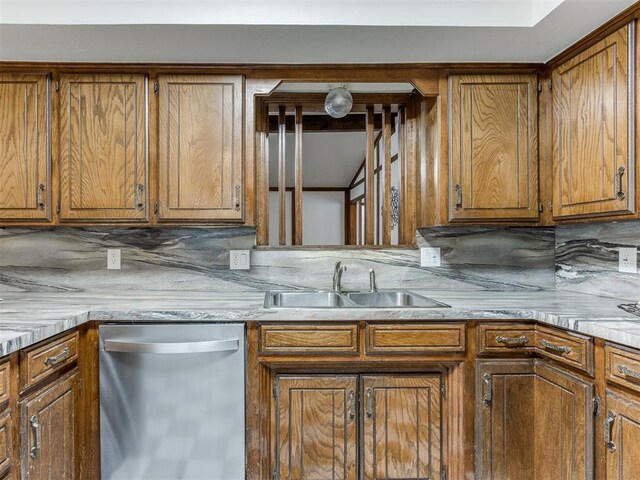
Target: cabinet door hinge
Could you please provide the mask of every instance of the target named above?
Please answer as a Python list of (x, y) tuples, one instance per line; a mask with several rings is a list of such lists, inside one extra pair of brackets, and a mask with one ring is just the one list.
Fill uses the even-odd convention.
[(549, 208), (550, 212), (553, 212), (553, 202), (550, 202), (549, 204)]
[(55, 91), (58, 92), (60, 91), (60, 83), (61, 82), (57, 81), (55, 83)]
[(593, 414), (596, 418), (600, 415), (601, 407), (601, 400), (600, 396), (597, 395), (593, 397), (592, 402), (593, 410)]
[(543, 213), (544, 210), (543, 203), (540, 202), (538, 206), (538, 209), (539, 213)]
[(154, 204), (154, 210), (153, 208), (154, 214), (157, 214), (159, 209), (159, 206), (158, 201), (155, 201)]
[(447, 471), (446, 466), (442, 466), (440, 473), (440, 480), (447, 480)]
[(542, 90), (542, 85), (539, 81), (537, 84), (537, 90), (539, 94)]
[(275, 379), (273, 385), (272, 391), (273, 395), (274, 398), (278, 398), (280, 393), (280, 390), (279, 383), (278, 379)]
[(278, 473), (277, 468), (274, 468), (272, 472), (272, 480), (278, 480)]
[(156, 94), (157, 95), (159, 90), (159, 86), (158, 81), (155, 81), (154, 84), (154, 94)]
[(444, 382), (445, 381), (441, 382), (440, 389), (441, 397), (444, 398), (446, 397), (446, 387)]
[(60, 202), (58, 202), (56, 206), (56, 213), (59, 214), (61, 209)]
[(553, 83), (552, 80), (549, 80), (548, 84), (550, 91), (553, 87)]

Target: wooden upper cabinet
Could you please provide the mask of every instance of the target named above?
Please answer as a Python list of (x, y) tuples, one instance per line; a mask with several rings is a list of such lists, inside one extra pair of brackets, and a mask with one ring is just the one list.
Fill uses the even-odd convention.
[(640, 462), (637, 457), (640, 450), (640, 402), (636, 397), (607, 390), (606, 397), (606, 407), (604, 425), (604, 440), (606, 448), (606, 480), (624, 480), (640, 478)]
[(331, 479), (338, 480), (357, 480), (357, 435), (358, 413), (357, 376), (282, 376), (277, 379), (279, 392), (276, 399), (275, 448), (278, 479), (303, 480)]
[(442, 460), (442, 416), (440, 386), (441, 382), (441, 375), (395, 376), (366, 376), (362, 378), (363, 432), (363, 448), (364, 480), (393, 480), (441, 478)]
[(43, 74), (24, 74), (2, 73), (0, 77), (0, 177), (2, 184), (0, 191), (0, 221), (45, 221), (51, 219), (51, 191), (49, 137), (49, 84), (48, 76)]
[(243, 155), (243, 76), (164, 75), (159, 77), (159, 221), (241, 221), (243, 217), (243, 181), (242, 177)]
[(450, 181), (449, 202), (450, 220), (500, 221), (511, 220), (536, 221), (539, 217), (538, 160), (538, 107), (536, 75), (461, 75), (450, 77)]
[(146, 80), (144, 75), (125, 75), (98, 74), (94, 75), (62, 75), (60, 79), (60, 133), (60, 221), (128, 222), (145, 221), (148, 215), (146, 96)]
[(554, 165), (553, 212), (555, 218), (633, 213), (635, 209), (635, 183), (633, 83), (634, 67), (634, 22), (609, 36), (582, 53), (553, 70), (553, 153)]

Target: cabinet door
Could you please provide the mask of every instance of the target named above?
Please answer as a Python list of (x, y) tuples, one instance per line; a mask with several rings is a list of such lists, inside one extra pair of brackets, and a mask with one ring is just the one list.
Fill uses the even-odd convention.
[(531, 480), (548, 478), (573, 480), (593, 478), (593, 448), (592, 385), (573, 375), (539, 361), (531, 360), (518, 360), (482, 361), (478, 363), (477, 376), (478, 405), (477, 450), (477, 474), (480, 479), (498, 479)]
[(536, 480), (534, 450), (535, 431), (535, 359), (524, 360), (482, 361), (477, 363), (477, 408), (476, 441), (476, 478), (486, 480)]
[(536, 477), (542, 479), (550, 478), (570, 480), (589, 479), (593, 478), (593, 386), (575, 375), (538, 361), (536, 368), (535, 402), (536, 422), (535, 456), (536, 462)]
[(48, 76), (33, 74), (0, 74), (0, 160), (0, 176), (2, 183), (0, 190), (0, 220), (20, 220), (25, 221), (50, 220), (51, 210), (51, 191), (49, 141), (49, 109)]
[(450, 121), (451, 149), (450, 220), (519, 220), (536, 221), (539, 216), (538, 167), (538, 147), (537, 124), (538, 120), (537, 77), (533, 75), (465, 75), (450, 77)]
[(607, 447), (606, 466), (606, 480), (624, 480), (640, 478), (640, 462), (638, 457), (640, 450), (640, 401), (628, 395), (615, 392), (607, 391), (606, 398), (605, 437), (604, 441)]
[(243, 124), (243, 80), (241, 76), (212, 76), (175, 75), (159, 77), (159, 204), (158, 219), (166, 221), (198, 221), (239, 220), (243, 218), (242, 198)]
[(276, 401), (275, 422), (275, 448), (278, 478), (290, 480), (355, 480), (357, 476), (357, 376), (320, 376), (316, 375), (305, 377), (282, 376), (277, 379), (279, 391)]
[(567, 217), (629, 213), (635, 211), (635, 160), (633, 156), (633, 67), (633, 23), (616, 32), (553, 71), (553, 94), (554, 98), (553, 119), (554, 195), (554, 217)]
[(76, 441), (77, 373), (73, 372), (52, 383), (21, 403), (21, 433), (23, 477), (32, 480), (46, 480), (72, 479), (76, 477)]
[(146, 117), (146, 81), (144, 75), (62, 75), (60, 82), (60, 213), (62, 221), (91, 221), (126, 222), (143, 221), (147, 219), (147, 163), (146, 144), (147, 140)]
[(439, 478), (441, 472), (442, 460), (441, 398), (440, 394), (441, 375), (421, 375), (419, 376), (366, 376), (362, 378), (363, 416), (363, 454), (364, 480), (387, 480)]

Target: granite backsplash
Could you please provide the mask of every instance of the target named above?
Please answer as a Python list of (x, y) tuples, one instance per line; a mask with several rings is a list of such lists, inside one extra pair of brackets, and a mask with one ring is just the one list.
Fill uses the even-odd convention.
[[(376, 269), (379, 288), (402, 288), (496, 290), (514, 291), (553, 288), (555, 281), (554, 228), (482, 228), (450, 227), (423, 229), (417, 232), (418, 246), (441, 247), (443, 265), (438, 268), (420, 268), (420, 250), (400, 248), (376, 249), (252, 249), (251, 270), (229, 270), (229, 249), (251, 249), (255, 241), (255, 230), (246, 228), (8, 228), (0, 229), (0, 292), (15, 291), (43, 292), (60, 291), (162, 291), (173, 290), (196, 291), (261, 290), (284, 288), (330, 288), (334, 263), (341, 259), (348, 267), (342, 282), (346, 289), (368, 289), (368, 268)], [(106, 248), (121, 248), (122, 270), (106, 270)]]

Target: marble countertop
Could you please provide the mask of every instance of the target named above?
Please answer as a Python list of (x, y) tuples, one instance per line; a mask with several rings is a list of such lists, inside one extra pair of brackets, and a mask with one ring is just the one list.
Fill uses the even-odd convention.
[(43, 340), (90, 320), (137, 322), (240, 321), (290, 321), (403, 320), (510, 319), (535, 320), (587, 334), (640, 349), (640, 318), (618, 309), (617, 304), (631, 302), (626, 300), (553, 290), (518, 292), (490, 291), (412, 290), (447, 304), (452, 308), (368, 309), (263, 309), (264, 292), (252, 291), (220, 292), (148, 292), (137, 294), (115, 292), (105, 293), (0, 293), (0, 357)]

